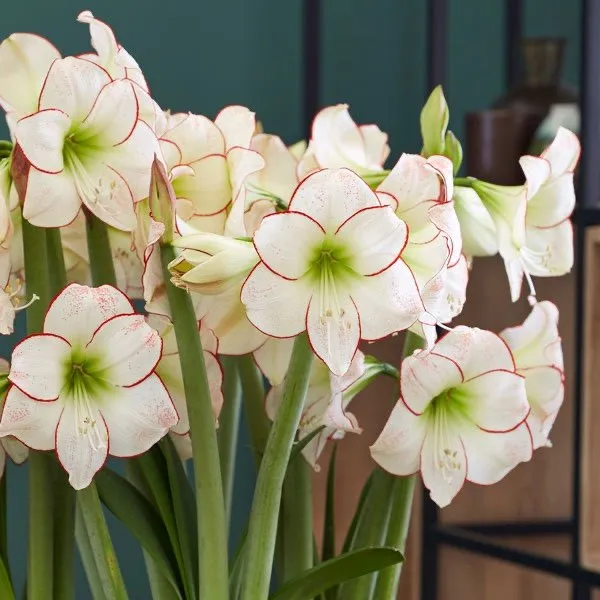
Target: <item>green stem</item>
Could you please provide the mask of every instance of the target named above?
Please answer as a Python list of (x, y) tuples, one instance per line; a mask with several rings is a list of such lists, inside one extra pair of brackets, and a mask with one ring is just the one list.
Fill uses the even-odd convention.
[(281, 516), (282, 524), (280, 530), (283, 537), (283, 583), (299, 575), (313, 567), (314, 557), (313, 517), (312, 494), (312, 477), (311, 468), (302, 456), (298, 456), (289, 463), (283, 487), (282, 512)]
[[(75, 546), (75, 492), (69, 484), (64, 471), (56, 461), (53, 463), (54, 493), (54, 598), (69, 600), (75, 598), (75, 573), (74, 568)], [(47, 253), (49, 264), (49, 273), (50, 295), (55, 296), (66, 286), (66, 272), (59, 228), (46, 229), (46, 237)]]
[[(364, 517), (359, 524), (354, 545), (356, 549), (383, 545), (386, 538), (386, 533), (391, 511), (390, 498), (393, 482), (387, 474), (377, 467), (373, 475), (373, 481), (366, 503)], [(369, 574), (353, 580), (342, 586), (340, 593), (340, 598), (354, 598), (364, 600), (368, 600), (373, 597), (372, 592), (375, 582), (375, 574)]]
[(199, 597), (203, 599), (224, 600), (228, 597), (227, 529), (216, 432), (208, 382), (194, 308), (189, 294), (171, 284), (168, 264), (176, 257), (171, 246), (161, 245), (161, 256), (167, 294), (171, 310), (183, 376), (192, 443), (196, 493), (196, 506), (198, 522), (199, 576)]
[(261, 463), (271, 426), (270, 421), (265, 411), (265, 393), (262, 375), (254, 361), (252, 355), (245, 355), (237, 357), (239, 373), (241, 381), (245, 415), (247, 420), (257, 470)]
[[(385, 542), (386, 546), (395, 547), (404, 553), (409, 528), (416, 477), (415, 475), (407, 477), (396, 477), (392, 485), (392, 509)], [(373, 598), (379, 600), (393, 600), (397, 599), (398, 588), (403, 562), (379, 571)]]
[(241, 405), (241, 385), (236, 361), (234, 357), (225, 356), (221, 358), (224, 374), (223, 390), (224, 398), (223, 407), (219, 419), (219, 428), (217, 434), (221, 467), (221, 473), (227, 520), (230, 521), (236, 454), (239, 428)]
[(0, 558), (4, 564), (10, 577), (7, 540), (7, 479), (8, 475), (6, 465), (4, 472), (0, 480)]
[[(29, 520), (27, 595), (29, 600), (47, 600), (49, 590), (53, 589), (53, 531), (52, 472), (49, 455), (31, 450), (29, 457), (29, 490), (28, 494)], [(28, 334), (40, 333), (43, 329), (45, 311), (50, 299), (49, 270), (47, 255), (46, 230), (34, 227), (25, 218), (22, 223), (22, 228), (27, 288), (30, 295), (37, 294), (40, 299), (27, 308), (27, 328)]]
[(477, 181), (475, 178), (469, 177), (456, 177), (454, 180), (454, 185), (456, 186), (467, 187), (473, 187), (473, 183)]
[(92, 553), (96, 572), (102, 589), (106, 598), (113, 600), (124, 600), (128, 598), (127, 594), (105, 519), (102, 506), (95, 485), (93, 481), (88, 487), (77, 492), (77, 500), (78, 508), (86, 538)]
[(86, 213), (86, 223), (88, 250), (93, 284), (97, 286), (106, 284), (116, 286), (116, 278), (108, 233), (108, 229), (106, 224), (91, 213)]
[(278, 518), (283, 484), (295, 435), (299, 424), (306, 395), (313, 358), (307, 335), (303, 333), (295, 339), (289, 370), (286, 375), (282, 401), (269, 435), (258, 475), (249, 523), (249, 529), (246, 543), (244, 583), (242, 587), (242, 600), (265, 600), (268, 595), (277, 531)]

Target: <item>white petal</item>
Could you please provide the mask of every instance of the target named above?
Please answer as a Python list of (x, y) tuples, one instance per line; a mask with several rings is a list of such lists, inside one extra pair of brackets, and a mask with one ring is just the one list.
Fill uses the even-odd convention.
[(489, 433), (473, 427), (461, 431), (461, 437), (467, 457), (467, 479), (472, 482), (483, 485), (488, 485), (498, 482), (510, 472), (519, 463), (529, 461), (532, 455), (532, 441), (528, 426), (524, 424), (508, 432), (500, 433)]
[(378, 438), (370, 448), (371, 457), (385, 470), (395, 475), (406, 476), (416, 472), (420, 469), (421, 451), (427, 430), (427, 418), (415, 415), (405, 404), (401, 398), (396, 404), (388, 420)]
[[(95, 410), (89, 417), (92, 423), (86, 427), (93, 432), (87, 435), (80, 432), (81, 424), (78, 420), (77, 412), (74, 406), (68, 404), (63, 411), (56, 432), (56, 449), (59, 461), (69, 475), (69, 482), (73, 488), (77, 490), (85, 488), (90, 484), (95, 473), (102, 468), (107, 458), (109, 442), (105, 423), (99, 411)], [(93, 444), (90, 438), (94, 439)]]
[(60, 53), (49, 41), (38, 35), (27, 33), (13, 33), (0, 44), (0, 104), (6, 112), (16, 111), (21, 116), (35, 112), (38, 108), (38, 101), (41, 88), (51, 65), (56, 59), (60, 59)]
[(551, 173), (551, 168), (548, 161), (538, 157), (530, 156), (523, 156), (519, 159), (519, 163), (526, 177), (527, 195), (529, 199), (535, 196), (543, 185), (549, 180)]
[(497, 335), (489, 331), (459, 325), (439, 339), (435, 348), (436, 353), (443, 355), (457, 363), (462, 371), (465, 381), (492, 370), (499, 370), (514, 371), (515, 369), (513, 357), (505, 342)]
[(369, 277), (363, 277), (353, 285), (350, 292), (359, 314), (361, 322), (361, 338), (368, 340), (375, 340), (407, 328), (414, 323), (423, 310), (423, 306), (413, 274), (402, 260), (398, 260), (391, 267), (380, 273)]
[(24, 392), (35, 399), (46, 401), (57, 399), (65, 383), (64, 363), (70, 355), (72, 348), (64, 338), (53, 335), (38, 334), (27, 337), (17, 345), (12, 355), (9, 379)]
[(18, 121), (15, 134), (17, 142), (20, 146), (29, 162), (38, 170), (53, 174), (60, 173), (63, 168), (63, 148), (65, 137), (71, 126), (71, 120), (69, 116), (60, 110), (48, 109), (33, 114)]
[(265, 164), (263, 157), (257, 152), (245, 148), (235, 147), (228, 151), (227, 155), (227, 159), (229, 167), (230, 177), (234, 197), (237, 196), (246, 180), (249, 176), (263, 168)]
[(445, 202), (434, 205), (428, 212), (429, 217), (436, 227), (446, 235), (450, 242), (451, 253), (449, 261), (449, 266), (455, 266), (460, 259), (462, 252), (462, 239), (460, 226), (453, 202)]
[(548, 301), (542, 301), (535, 304), (522, 325), (505, 329), (500, 334), (510, 348), (513, 353), (517, 369), (524, 369), (537, 366), (552, 365), (563, 369), (563, 357), (558, 328), (558, 309), (554, 304)]
[(285, 377), (291, 357), (294, 342), (294, 338), (282, 339), (269, 338), (265, 343), (254, 352), (254, 358), (261, 371), (273, 387), (282, 384)]
[(75, 219), (81, 207), (81, 201), (74, 182), (69, 173), (64, 171), (57, 174), (48, 174), (31, 168), (28, 175), (27, 188), (23, 208), (23, 217), (33, 225), (41, 227), (62, 227), (67, 225)]
[(390, 152), (390, 148), (388, 144), (388, 135), (380, 130), (378, 126), (374, 125), (362, 125), (358, 127), (363, 140), (367, 166), (377, 166), (382, 167)]
[(192, 449), (191, 438), (190, 434), (181, 435), (170, 432), (169, 435), (181, 460), (184, 461), (191, 459), (193, 455)]
[(579, 140), (575, 134), (564, 127), (560, 127), (557, 132), (555, 138), (548, 148), (540, 155), (550, 163), (553, 177), (556, 177), (566, 172), (574, 170), (579, 159), (581, 148)]
[(344, 222), (336, 233), (336, 241), (343, 245), (347, 249), (349, 265), (353, 270), (362, 275), (373, 275), (386, 269), (397, 261), (407, 242), (408, 231), (405, 223), (395, 215), (391, 207), (387, 206), (381, 206), (361, 210)]
[(520, 297), (523, 284), (524, 274), (523, 260), (519, 257), (514, 258), (504, 258), (504, 265), (508, 280), (511, 299), (512, 302), (516, 302)]
[(224, 400), (222, 386), (223, 388), (223, 371), (220, 363), (216, 355), (206, 350), (204, 352), (204, 359), (206, 372), (208, 381), (212, 407), (216, 423), (222, 409)]
[(6, 453), (16, 465), (22, 464), (27, 459), (29, 451), (27, 446), (13, 436), (5, 436), (0, 441)]
[(524, 421), (530, 409), (527, 399), (524, 378), (518, 374), (506, 371), (490, 371), (465, 382), (459, 386), (456, 392), (467, 403), (470, 418), (482, 429), (494, 432), (503, 432), (513, 429), (520, 423)]
[(111, 397), (106, 398), (101, 409), (109, 434), (111, 455), (123, 457), (128, 457), (143, 453), (162, 438), (172, 426), (176, 424), (179, 417), (165, 387), (158, 376), (152, 374), (142, 382), (132, 387), (120, 389), (118, 393)]
[(111, 286), (106, 285), (96, 288), (74, 284), (70, 284), (56, 297), (50, 305), (44, 323), (44, 333), (52, 333), (65, 338), (74, 346), (78, 345), (85, 346), (91, 340), (94, 333), (105, 321), (119, 314), (130, 314), (134, 312), (129, 300), (123, 293)]
[(91, 11), (87, 10), (81, 12), (76, 19), (80, 22), (89, 24), (91, 40), (92, 46), (96, 51), (103, 65), (108, 66), (114, 63), (119, 47), (112, 29), (105, 23), (95, 18)]
[(225, 139), (227, 150), (236, 147), (249, 148), (251, 138), (255, 130), (255, 115), (248, 108), (241, 106), (233, 105), (225, 108), (219, 113), (215, 119), (215, 123), (222, 133)]
[(467, 256), (494, 256), (498, 251), (498, 245), (495, 225), (489, 213), (483, 204), (476, 191), (471, 188), (456, 186), (454, 190), (454, 200), (455, 210), (459, 221), (462, 240), (463, 250)]
[(525, 266), (531, 275), (545, 277), (561, 276), (571, 271), (574, 261), (573, 224), (568, 219), (555, 227), (547, 228), (527, 228), (527, 246), (521, 252)]
[(79, 128), (85, 134), (87, 143), (103, 147), (118, 145), (127, 139), (132, 132), (138, 118), (139, 108), (133, 85), (125, 80), (117, 80), (110, 83), (102, 88), (91, 110)]
[(400, 389), (403, 400), (411, 411), (419, 415), (424, 412), (432, 400), (446, 390), (454, 388), (462, 382), (462, 375), (459, 367), (454, 361), (434, 352), (419, 352), (404, 359), (401, 366)]
[(311, 268), (315, 255), (325, 241), (325, 233), (318, 223), (311, 218), (301, 213), (287, 212), (272, 215), (264, 218), (253, 239), (257, 251), (264, 264), (271, 270), (287, 279), (297, 279), (301, 277)]
[(342, 376), (347, 372), (357, 349), (359, 340), (361, 336), (361, 327), (357, 309), (349, 296), (338, 297), (338, 303), (341, 314), (336, 314), (325, 316), (321, 314), (322, 305), (319, 291), (312, 296), (306, 316), (306, 327), (311, 345), (314, 351), (335, 375)]
[(324, 169), (310, 175), (299, 184), (290, 202), (289, 209), (307, 214), (319, 223), (325, 231), (333, 233), (349, 218), (361, 209), (382, 205), (376, 195), (360, 177), (348, 169), (340, 169)]
[(98, 357), (103, 371), (101, 377), (114, 385), (125, 386), (132, 386), (144, 379), (154, 370), (160, 358), (162, 349), (162, 342), (159, 333), (146, 324), (143, 315), (120, 315), (110, 319), (100, 326), (87, 347), (87, 351), (93, 355)]
[(526, 221), (528, 226), (541, 227), (551, 227), (561, 223), (570, 217), (575, 207), (575, 200), (574, 177), (573, 173), (565, 173), (542, 187), (536, 195), (530, 199), (527, 205)]
[(229, 175), (227, 160), (224, 155), (210, 155), (192, 163), (193, 174), (184, 174), (173, 179), (173, 188), (178, 199), (186, 199), (191, 203), (192, 215), (213, 215), (225, 209), (230, 203), (232, 199), (232, 192)]
[(61, 401), (51, 401), (47, 402), (34, 400), (22, 392), (15, 386), (11, 386), (7, 394), (0, 422), (0, 435), (13, 435), (29, 447), (38, 450), (52, 450), (55, 446), (55, 433), (63, 409)]
[(156, 369), (156, 373), (160, 378), (168, 392), (179, 416), (178, 422), (171, 427), (171, 431), (181, 435), (188, 433), (190, 428), (187, 410), (186, 399), (181, 368), (179, 354), (176, 353), (168, 356), (163, 356)]
[[(467, 458), (464, 447), (459, 436), (451, 433), (447, 438), (447, 447), (440, 449), (435, 435), (430, 432), (425, 439), (421, 454), (421, 471), (424, 485), (430, 490), (431, 499), (441, 508), (448, 506), (461, 489), (464, 484), (467, 472)], [(439, 465), (439, 451), (446, 451), (452, 455), (452, 461), (455, 466), (452, 470)]]
[(111, 80), (106, 71), (88, 60), (71, 57), (67, 57), (56, 61), (52, 64), (40, 95), (39, 104), (39, 110), (48, 108), (61, 110), (69, 116), (74, 123), (80, 123), (88, 114), (92, 108), (102, 88)]
[(168, 122), (168, 128), (163, 137), (177, 146), (182, 154), (180, 164), (189, 164), (211, 155), (224, 155), (226, 151), (225, 141), (222, 132), (209, 118), (199, 115), (181, 113), (169, 115)]
[(248, 319), (261, 331), (275, 337), (293, 337), (304, 330), (307, 312), (312, 292), (311, 288), (304, 279), (290, 281), (278, 276), (260, 262), (248, 277), (242, 288), (241, 295), (241, 301), (246, 307)]

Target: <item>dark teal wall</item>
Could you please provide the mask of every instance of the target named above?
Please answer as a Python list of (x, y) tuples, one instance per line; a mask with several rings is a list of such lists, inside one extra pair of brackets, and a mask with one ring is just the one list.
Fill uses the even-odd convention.
[[(66, 54), (89, 50), (88, 28), (74, 20), (79, 11), (87, 8), (113, 25), (119, 40), (139, 60), (156, 98), (163, 107), (214, 115), (224, 104), (245, 103), (257, 112), (268, 131), (278, 133), (291, 143), (302, 135), (301, 79), (301, 0), (91, 0), (85, 3), (68, 0), (23, 0), (4, 3), (0, 23), (0, 40), (14, 31), (32, 31), (49, 37)], [(323, 0), (324, 9), (321, 87), (321, 105), (347, 101), (357, 122), (377, 122), (390, 136), (393, 157), (404, 150), (414, 152), (420, 149), (418, 118), (425, 92), (426, 4), (425, 0)], [(451, 0), (448, 63), (449, 74), (446, 89), (451, 109), (452, 129), (460, 133), (465, 112), (487, 106), (503, 92), (504, 55), (503, 40), (504, 1), (498, 0)], [(565, 69), (566, 81), (578, 83), (580, 10), (582, 0), (526, 0), (524, 32), (528, 35), (560, 35), (569, 38)], [(26, 546), (26, 468), (10, 469), (10, 539), (13, 562), (19, 579), (23, 578)], [(118, 528), (118, 544), (133, 600), (144, 600), (149, 596), (141, 571), (141, 556), (127, 533)], [(240, 443), (240, 464), (236, 495), (238, 506), (234, 529), (242, 526), (254, 475), (246, 437)], [(9, 342), (0, 339), (0, 355), (9, 355)], [(88, 595), (81, 586), (77, 599), (86, 600)]]

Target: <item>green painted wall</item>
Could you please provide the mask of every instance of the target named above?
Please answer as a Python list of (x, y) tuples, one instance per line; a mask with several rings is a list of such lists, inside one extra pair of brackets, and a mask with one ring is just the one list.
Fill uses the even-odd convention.
[[(257, 111), (267, 131), (280, 133), (289, 143), (302, 136), (301, 91), (301, 0), (119, 0), (90, 0), (84, 3), (71, 0), (23, 0), (4, 4), (0, 24), (0, 40), (14, 31), (33, 31), (51, 38), (65, 54), (89, 50), (88, 29), (74, 20), (80, 10), (89, 9), (112, 24), (120, 41), (140, 62), (157, 100), (165, 108), (198, 112), (212, 116), (224, 105), (234, 103), (246, 104)], [(322, 105), (347, 101), (357, 122), (376, 122), (389, 133), (394, 158), (402, 151), (418, 151), (420, 147), (418, 116), (425, 92), (426, 4), (424, 0), (323, 0)], [(503, 92), (503, 2), (499, 0), (450, 0), (447, 96), (451, 107), (451, 128), (460, 133), (465, 112), (487, 106)], [(569, 39), (564, 78), (572, 84), (578, 83), (580, 0), (526, 0), (525, 25), (527, 35), (563, 35)], [(18, 580), (24, 576), (26, 537), (26, 468), (10, 468), (10, 540), (12, 557)], [(115, 524), (116, 539), (133, 600), (145, 600), (149, 594), (141, 570), (141, 556), (129, 535)], [(246, 436), (240, 442), (240, 462), (236, 493), (237, 506), (234, 529), (240, 529), (247, 510), (254, 474)], [(0, 343), (0, 355), (9, 355), (12, 339)], [(86, 600), (89, 596), (81, 578), (77, 599)]]

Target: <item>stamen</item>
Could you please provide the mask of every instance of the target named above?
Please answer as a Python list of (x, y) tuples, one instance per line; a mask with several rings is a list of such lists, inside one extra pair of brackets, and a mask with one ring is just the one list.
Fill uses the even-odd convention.
[(433, 456), (435, 467), (441, 471), (443, 479), (448, 483), (451, 483), (456, 472), (460, 470), (462, 465), (457, 450), (453, 450), (450, 441), (450, 437), (449, 414), (450, 408), (447, 403), (452, 401), (447, 392), (444, 396), (435, 399), (433, 434), (434, 438), (433, 443)]
[(78, 373), (74, 373), (73, 382), (73, 400), (75, 404), (76, 417), (75, 422), (75, 434), (86, 436), (91, 448), (95, 451), (106, 447), (107, 441), (102, 438), (98, 429), (96, 420), (92, 416), (94, 413), (93, 407), (83, 379), (85, 376), (79, 365), (73, 365), (73, 369), (78, 370)]

